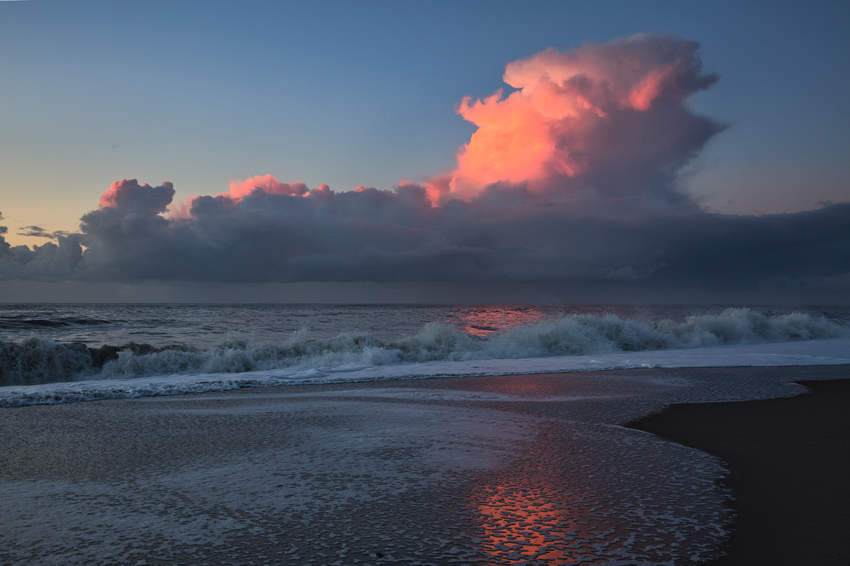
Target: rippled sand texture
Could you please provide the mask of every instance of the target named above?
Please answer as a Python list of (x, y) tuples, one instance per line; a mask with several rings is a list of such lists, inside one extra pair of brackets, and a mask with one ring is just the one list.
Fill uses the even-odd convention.
[[(798, 389), (757, 370), (654, 370), (549, 376), (443, 379), (408, 382), (246, 390), (215, 394), (28, 407), (0, 410), (0, 436), (5, 456), (0, 461), (0, 560), (5, 564), (159, 564), (391, 564), (673, 564), (719, 556), (733, 515), (726, 504), (727, 494), (717, 483), (724, 473), (722, 462), (701, 452), (617, 425), (674, 401), (771, 392), (786, 396)], [(748, 388), (730, 391), (746, 380)]]

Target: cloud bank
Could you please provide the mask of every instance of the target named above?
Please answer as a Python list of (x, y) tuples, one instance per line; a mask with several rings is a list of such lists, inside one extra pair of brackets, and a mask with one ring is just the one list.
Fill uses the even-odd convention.
[[(818, 210), (791, 214), (740, 216), (705, 213), (678, 183), (678, 173), (724, 125), (693, 113), (686, 103), (689, 96), (716, 83), (716, 75), (703, 73), (696, 43), (672, 37), (643, 35), (563, 53), (551, 49), (508, 65), (503, 79), (512, 89), (480, 100), (464, 99), (456, 111), (478, 127), (468, 143), (458, 151), (456, 168), (418, 184), (407, 182), (390, 191), (364, 187), (337, 193), (324, 184), (311, 189), (301, 182), (283, 183), (269, 174), (231, 183), (229, 192), (175, 203), (172, 183), (153, 186), (129, 178), (115, 183), (101, 196), (98, 208), (82, 216), (79, 234), (53, 234), (57, 243), (10, 247), (0, 234), (0, 277), (5, 279), (110, 281), (143, 280), (241, 282), (355, 282), (578, 283), (593, 285), (603, 282), (725, 289), (755, 288), (766, 283), (793, 284), (808, 281), (850, 282), (850, 204), (827, 204)], [(34, 236), (45, 231), (30, 226)]]

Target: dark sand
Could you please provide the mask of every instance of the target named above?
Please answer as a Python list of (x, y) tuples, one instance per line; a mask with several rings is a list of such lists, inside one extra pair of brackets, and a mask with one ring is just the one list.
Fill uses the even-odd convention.
[(747, 402), (674, 405), (659, 413), (629, 424), (634, 428), (656, 434), (682, 444), (714, 454), (728, 463), (730, 472), (727, 482), (737, 496), (734, 505), (738, 515), (727, 556), (710, 563), (717, 566), (744, 565), (850, 565), (850, 397), (850, 379), (830, 381), (800, 381), (812, 392), (797, 397)]

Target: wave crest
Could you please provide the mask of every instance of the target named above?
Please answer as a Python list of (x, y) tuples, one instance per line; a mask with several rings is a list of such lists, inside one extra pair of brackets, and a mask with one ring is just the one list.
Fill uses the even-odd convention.
[(664, 319), (651, 322), (620, 318), (612, 314), (600, 316), (583, 314), (516, 326), (484, 337), (471, 336), (439, 323), (426, 324), (418, 334), (387, 341), (363, 333), (343, 333), (328, 339), (314, 339), (306, 329), (295, 333), (281, 342), (255, 341), (245, 334), (232, 333), (214, 347), (202, 351), (182, 346), (155, 347), (148, 345), (130, 344), (93, 349), (79, 343), (66, 344), (32, 337), (10, 342), (0, 342), (0, 385), (23, 385), (97, 378), (126, 378), (187, 373), (232, 373), (293, 367), (313, 368), (352, 365), (368, 366), (418, 362), (529, 358), (729, 345), (850, 337), (850, 327), (805, 313), (770, 316), (746, 308), (728, 309), (717, 315), (696, 315), (679, 322)]

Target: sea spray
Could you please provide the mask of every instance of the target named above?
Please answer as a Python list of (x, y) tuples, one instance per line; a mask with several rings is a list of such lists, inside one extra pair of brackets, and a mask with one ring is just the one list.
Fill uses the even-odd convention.
[(418, 333), (393, 340), (382, 340), (368, 334), (348, 332), (329, 338), (314, 338), (308, 330), (295, 332), (283, 341), (256, 341), (244, 333), (231, 333), (213, 347), (200, 349), (177, 345), (159, 348), (144, 344), (88, 348), (82, 343), (67, 344), (36, 337), (0, 342), (0, 385), (22, 385), (90, 379), (125, 378), (192, 373), (221, 374), (287, 368), (330, 368), (348, 365), (370, 366), (426, 362), (532, 358), (701, 347), (850, 337), (850, 327), (805, 313), (767, 315), (745, 308), (733, 308), (719, 314), (690, 316), (682, 321), (662, 320), (644, 321), (605, 315), (579, 314), (519, 325), (481, 337), (467, 334), (440, 323), (426, 323)]
[(92, 374), (94, 370), (90, 351), (84, 344), (78, 343), (65, 344), (31, 336), (15, 341), (0, 341), (0, 386), (25, 385), (66, 381)]

